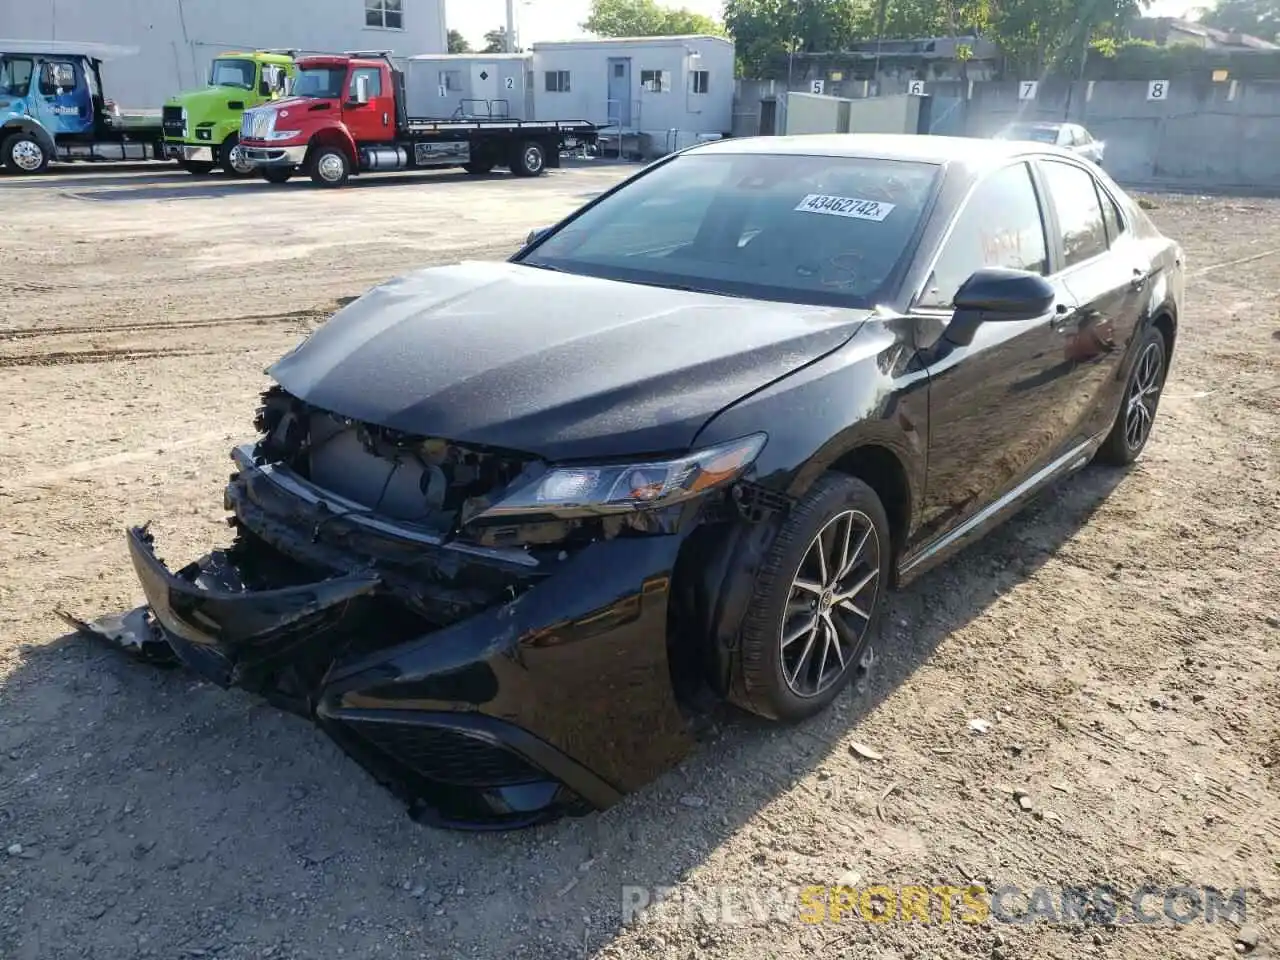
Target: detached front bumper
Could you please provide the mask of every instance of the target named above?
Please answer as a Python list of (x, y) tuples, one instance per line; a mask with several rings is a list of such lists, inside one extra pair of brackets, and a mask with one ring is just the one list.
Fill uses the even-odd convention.
[(248, 146), (242, 140), (241, 151), (244, 157), (258, 166), (298, 166), (303, 163), (308, 149), (306, 145), (283, 147), (264, 147)]
[[(235, 546), (171, 572), (157, 556), (145, 527), (129, 531), (128, 548), (148, 601), (145, 612), (111, 620), (115, 642), (138, 653), (164, 642), (187, 667), (219, 684), (242, 686), (313, 719), (358, 762), (411, 804), (416, 816), (439, 825), (473, 829), (517, 827), (603, 807), (666, 770), (689, 750), (693, 739), (676, 703), (667, 660), (666, 627), (671, 578), (682, 539), (676, 534), (596, 542), (554, 562), (554, 571), (513, 564), (505, 557), (421, 542), (406, 545), (399, 535), (308, 502), (305, 479), (240, 461), (241, 471), (227, 491), (243, 534)], [(407, 567), (392, 558), (406, 548), (414, 560)], [(489, 603), (494, 590), (509, 599)]]
[(179, 143), (165, 142), (165, 154), (170, 159), (192, 162), (214, 162), (213, 150), (211, 146), (195, 146)]

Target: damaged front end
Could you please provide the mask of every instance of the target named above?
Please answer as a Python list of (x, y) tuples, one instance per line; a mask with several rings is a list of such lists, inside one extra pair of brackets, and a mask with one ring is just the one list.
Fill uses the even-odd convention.
[(605, 807), (666, 769), (688, 750), (692, 738), (676, 699), (668, 648), (672, 584), (682, 547), (692, 532), (731, 517), (733, 484), (756, 457), (764, 437), (666, 462), (579, 467), (549, 465), (535, 456), (404, 434), (311, 407), (277, 387), (263, 395), (257, 443), (234, 450), (236, 468), (224, 495), (236, 536), (232, 545), (172, 572), (161, 560), (146, 527), (131, 529), (127, 541), (148, 605), (125, 616), (79, 625), (153, 661), (170, 652), (188, 668), (222, 686), (240, 686), (319, 723), (355, 759), (409, 802), (416, 815), (435, 824), (468, 828), (513, 827)]

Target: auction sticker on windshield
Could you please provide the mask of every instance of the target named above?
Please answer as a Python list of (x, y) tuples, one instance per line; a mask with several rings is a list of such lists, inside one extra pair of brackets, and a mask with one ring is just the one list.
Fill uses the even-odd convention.
[(846, 217), (879, 222), (884, 220), (895, 208), (895, 204), (871, 200), (815, 194), (811, 194), (804, 197), (794, 210), (800, 211)]

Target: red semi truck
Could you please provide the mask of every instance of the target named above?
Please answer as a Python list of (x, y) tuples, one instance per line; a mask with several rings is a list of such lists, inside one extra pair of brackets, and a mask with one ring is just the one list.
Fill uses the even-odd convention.
[(596, 142), (596, 126), (586, 121), (522, 121), (492, 114), (506, 112), (494, 104), (485, 104), (486, 117), (466, 115), (461, 108), (452, 118), (411, 117), (407, 106), (405, 76), (385, 52), (314, 56), (299, 59), (291, 96), (244, 112), (240, 135), (241, 150), (267, 180), (280, 184), (301, 171), (323, 186), (340, 187), (355, 173), (460, 166), (473, 175), (487, 173), (496, 167), (506, 167), (516, 176), (537, 177), (548, 167), (559, 167), (561, 150)]

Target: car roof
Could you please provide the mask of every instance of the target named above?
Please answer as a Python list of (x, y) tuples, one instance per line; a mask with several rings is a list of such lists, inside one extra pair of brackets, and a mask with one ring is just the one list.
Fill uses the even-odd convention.
[(1044, 155), (1075, 159), (1075, 154), (1049, 145), (941, 135), (879, 134), (821, 134), (815, 135), (740, 138), (717, 141), (698, 146), (691, 151), (700, 154), (746, 154), (838, 157), (901, 160), (952, 166), (962, 166), (975, 172), (1020, 156)]

